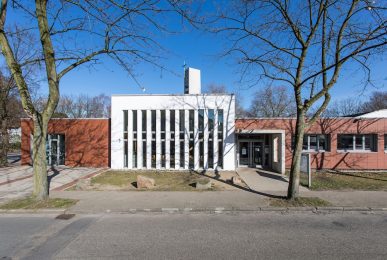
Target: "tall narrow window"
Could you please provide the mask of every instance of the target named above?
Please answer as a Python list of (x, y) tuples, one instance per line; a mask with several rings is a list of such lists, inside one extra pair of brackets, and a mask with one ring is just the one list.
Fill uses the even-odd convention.
[(128, 110), (124, 110), (123, 113), (123, 121), (124, 127), (123, 125), (124, 134), (123, 132), (124, 148), (124, 167), (127, 168), (128, 166)]
[(147, 126), (147, 115), (146, 110), (142, 110), (142, 137), (143, 143), (142, 141), (143, 149), (143, 167), (146, 167), (147, 157), (147, 146), (146, 142), (147, 138), (146, 132)]
[(194, 118), (194, 114), (195, 116), (194, 110), (189, 110), (189, 168), (194, 168), (194, 130), (194, 124), (195, 126)]
[(170, 134), (171, 136), (170, 141), (171, 139), (170, 146), (170, 167), (173, 169), (175, 166), (175, 110), (170, 110)]
[(199, 122), (198, 122), (199, 144), (199, 166), (200, 168), (204, 168), (204, 109), (199, 109), (198, 114), (198, 118)]
[(214, 137), (214, 111), (213, 109), (209, 109), (208, 112), (208, 129), (209, 133), (208, 144), (208, 168), (214, 168), (214, 141), (213, 143)]
[(180, 113), (179, 118), (180, 116), (179, 127), (179, 134), (180, 140), (179, 138), (180, 144), (180, 167), (183, 168), (184, 168), (185, 164), (185, 147), (184, 143), (185, 137), (184, 130), (185, 132), (185, 112), (184, 110), (180, 110), (179, 113)]
[(218, 166), (219, 168), (223, 168), (223, 145), (224, 121), (223, 110), (221, 109), (219, 110), (218, 111)]
[(133, 153), (132, 160), (133, 168), (137, 168), (137, 112), (138, 111), (134, 110), (132, 112), (132, 116), (133, 134)]
[(166, 162), (165, 157), (166, 151), (165, 153), (166, 135), (166, 121), (165, 123), (166, 118), (165, 114), (166, 112), (165, 110), (161, 110), (160, 112), (161, 122), (161, 167), (165, 167)]

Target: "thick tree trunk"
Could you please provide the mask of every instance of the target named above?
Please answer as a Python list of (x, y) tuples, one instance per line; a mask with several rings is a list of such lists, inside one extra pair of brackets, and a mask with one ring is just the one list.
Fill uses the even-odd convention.
[(305, 130), (305, 112), (302, 110), (297, 110), (297, 117), (295, 133), (295, 138), (294, 147), (291, 166), (289, 181), (288, 191), (287, 198), (290, 199), (296, 199), (299, 195), (300, 170), (301, 156), (303, 145), (303, 138)]
[(8, 162), (7, 159), (8, 152), (9, 146), (9, 142), (8, 125), (7, 118), (3, 118), (3, 116), (1, 120), (0, 140), (0, 166), (6, 166)]
[(33, 195), (39, 200), (43, 200), (48, 198), (49, 194), (48, 187), (46, 151), (47, 120), (44, 120), (41, 115), (34, 115), (34, 122), (33, 145), (33, 162), (34, 182)]

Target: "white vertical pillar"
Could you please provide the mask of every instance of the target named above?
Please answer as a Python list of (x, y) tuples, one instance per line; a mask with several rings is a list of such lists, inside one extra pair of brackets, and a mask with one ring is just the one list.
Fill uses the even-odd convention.
[(213, 140), (213, 156), (214, 164), (213, 168), (216, 170), (217, 170), (218, 164), (218, 110), (216, 110), (218, 109), (214, 110), (214, 123)]
[(160, 110), (156, 110), (156, 169), (160, 169), (161, 167), (161, 112)]
[(199, 126), (198, 122), (199, 118), (199, 114), (197, 109), (195, 109), (194, 112), (194, 168), (196, 171), (199, 167), (199, 130)]
[(171, 142), (170, 133), (170, 113), (175, 112), (172, 110), (165, 110), (165, 149), (165, 167), (166, 169), (170, 169), (170, 140)]
[(146, 145), (147, 148), (146, 153), (146, 158), (147, 156), (146, 163), (146, 168), (149, 169), (152, 167), (152, 128), (151, 122), (152, 124), (151, 114), (151, 110), (148, 110), (146, 111), (147, 115), (147, 121), (146, 138), (147, 136)]
[(175, 169), (179, 169), (180, 167), (180, 137), (179, 139), (180, 133), (179, 125), (180, 121), (180, 115), (179, 110), (175, 110)]
[(133, 168), (133, 161), (132, 163), (133, 157), (133, 113), (136, 112), (132, 110), (128, 110), (128, 168), (131, 169)]
[(137, 168), (140, 169), (143, 167), (143, 149), (142, 130), (142, 110), (137, 110)]
[(185, 136), (184, 143), (185, 150), (184, 157), (184, 169), (189, 169), (189, 140), (190, 136), (189, 129), (189, 110), (185, 109), (187, 110), (184, 110), (185, 114), (185, 121), (184, 125), (185, 127), (184, 134), (185, 132), (184, 138)]
[(204, 157), (203, 159), (204, 169), (208, 169), (208, 144), (209, 134), (208, 129), (209, 131), (208, 120), (208, 109), (205, 109), (204, 112), (204, 130), (203, 147)]

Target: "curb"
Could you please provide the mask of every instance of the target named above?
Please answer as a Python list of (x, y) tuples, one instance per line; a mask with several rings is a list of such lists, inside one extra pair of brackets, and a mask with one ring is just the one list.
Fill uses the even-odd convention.
[(296, 212), (326, 213), (349, 212), (387, 212), (387, 208), (354, 207), (268, 207), (246, 208), (233, 208), (214, 207), (210, 208), (145, 208), (141, 209), (133, 208), (126, 210), (112, 210), (108, 209), (104, 211), (95, 211), (73, 210), (69, 209), (66, 213), (81, 214), (95, 214), (99, 213), (112, 214), (125, 214), (148, 213), (167, 213), (171, 214), (176, 213), (180, 214), (189, 213), (243, 213), (276, 212), (282, 212), (280, 213), (289, 212), (289, 213)]
[(63, 214), (67, 212), (67, 209), (57, 209), (53, 208), (51, 209), (10, 209), (8, 210), (0, 209), (0, 214)]
[(356, 207), (268, 207), (246, 208), (235, 208), (213, 207), (211, 208), (147, 208), (139, 209), (133, 208), (126, 210), (117, 210), (91, 211), (64, 209), (14, 209), (6, 210), (0, 209), (0, 214), (63, 214), (67, 213), (71, 214), (125, 214), (148, 213), (166, 213), (171, 214), (176, 213), (180, 214), (189, 213), (211, 213), (215, 214), (226, 213), (247, 213), (270, 212), (285, 213), (302, 212), (321, 213), (354, 212), (387, 212), (387, 208)]

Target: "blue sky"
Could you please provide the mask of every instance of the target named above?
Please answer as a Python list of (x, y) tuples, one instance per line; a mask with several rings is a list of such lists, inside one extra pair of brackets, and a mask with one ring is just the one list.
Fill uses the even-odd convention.
[[(232, 58), (220, 58), (226, 44), (225, 39), (220, 36), (200, 31), (187, 26), (185, 32), (177, 34), (169, 34), (163, 35), (157, 39), (168, 51), (162, 63), (169, 70), (175, 72), (163, 71), (148, 64), (141, 64), (135, 68), (136, 77), (141, 86), (145, 88), (145, 93), (126, 72), (111, 60), (103, 57), (100, 64), (90, 69), (84, 66), (74, 70), (62, 78), (60, 88), (62, 94), (76, 95), (80, 94), (97, 95), (103, 92), (107, 95), (116, 94), (134, 94), (143, 93), (147, 94), (164, 93), (183, 93), (183, 65), (185, 61), (187, 65), (201, 70), (202, 80), (202, 90), (211, 84), (225, 85), (229, 91), (234, 93), (238, 92), (243, 98), (243, 106), (248, 108), (253, 93), (266, 83), (262, 83), (250, 88), (243, 84), (239, 83), (240, 75), (240, 68)], [(344, 67), (342, 74), (332, 92), (333, 101), (350, 97), (364, 99), (376, 88), (370, 87), (364, 91), (361, 82), (363, 75), (349, 67)], [(386, 57), (377, 57), (371, 66), (373, 79), (378, 89), (387, 90), (387, 70)], [(168, 22), (174, 25), (180, 23), (174, 17)], [(47, 85), (42, 85), (40, 91), (47, 94)], [(21, 18), (10, 17), (10, 25)]]
[[(239, 82), (240, 76), (240, 68), (232, 58), (225, 58), (219, 57), (226, 43), (222, 39), (211, 34), (194, 30), (178, 35), (165, 37), (164, 45), (170, 53), (164, 63), (167, 68), (175, 73), (164, 71), (147, 64), (143, 64), (135, 69), (136, 76), (141, 86), (145, 88), (145, 92), (137, 85), (131, 77), (112, 61), (104, 58), (104, 64), (91, 69), (83, 67), (68, 74), (61, 80), (61, 91), (65, 94), (72, 94), (80, 92), (95, 95), (102, 93), (109, 95), (114, 94), (130, 94), (147, 93), (151, 94), (164, 93), (183, 93), (183, 63), (186, 62), (188, 66), (200, 69), (202, 78), (202, 89), (211, 84), (225, 85), (230, 92), (239, 92), (243, 99), (243, 107), (249, 106), (252, 95), (255, 91), (264, 86), (259, 84), (250, 88), (245, 84)], [(364, 90), (362, 82), (364, 78), (360, 71), (356, 71), (349, 67), (344, 67), (343, 72), (332, 91), (333, 95), (332, 101), (350, 97), (364, 99), (376, 88), (370, 86)], [(387, 76), (387, 66), (385, 58), (379, 57), (373, 63), (371, 67), (374, 82), (378, 89), (386, 90)]]

